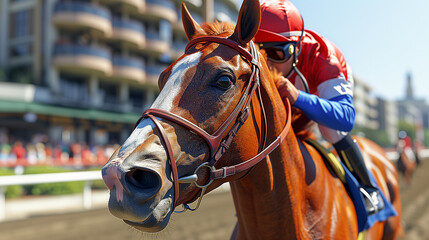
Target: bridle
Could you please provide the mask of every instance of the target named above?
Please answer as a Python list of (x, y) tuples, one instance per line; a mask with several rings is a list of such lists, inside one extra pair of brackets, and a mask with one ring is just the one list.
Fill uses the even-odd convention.
[[(136, 126), (144, 118), (150, 118), (158, 129), (165, 147), (171, 168), (173, 177), (174, 191), (174, 202), (173, 209), (177, 206), (177, 202), (179, 195), (179, 184), (184, 183), (193, 183), (198, 187), (202, 189), (196, 207), (192, 208), (186, 203), (183, 204), (183, 210), (178, 212), (189, 210), (193, 211), (197, 209), (207, 188), (214, 180), (221, 179), (250, 170), (254, 166), (271, 153), (285, 138), (290, 129), (291, 123), (291, 107), (288, 100), (286, 105), (287, 115), (287, 121), (285, 127), (277, 138), (269, 145), (265, 149), (267, 123), (265, 111), (263, 105), (260, 88), (259, 70), (261, 63), (254, 43), (250, 41), (250, 52), (231, 39), (214, 36), (197, 37), (190, 41), (186, 48), (185, 53), (195, 44), (204, 42), (208, 43), (213, 42), (228, 46), (239, 52), (241, 56), (247, 59), (252, 66), (252, 73), (250, 77), (245, 90), (236, 107), (226, 119), (212, 135), (188, 120), (180, 116), (164, 110), (151, 108), (146, 110), (137, 122)], [(179, 178), (176, 163), (171, 146), (166, 133), (160, 122), (156, 117), (158, 117), (178, 124), (203, 138), (210, 148), (210, 160), (201, 164), (194, 172), (194, 174)], [(214, 165), (227, 150), (238, 131), (248, 118), (250, 111), (250, 104), (252, 97), (257, 91), (258, 98), (263, 116), (264, 126), (261, 148), (258, 154), (252, 158), (241, 163), (216, 169)], [(210, 170), (208, 181), (205, 185), (198, 185), (198, 171), (205, 167)], [(229, 132), (225, 135), (228, 128)]]

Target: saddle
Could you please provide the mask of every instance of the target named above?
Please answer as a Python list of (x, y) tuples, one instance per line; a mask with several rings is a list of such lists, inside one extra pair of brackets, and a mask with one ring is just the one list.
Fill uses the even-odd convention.
[[(358, 221), (358, 229), (360, 233), (362, 233), (379, 221), (384, 221), (393, 216), (397, 216), (397, 213), (390, 202), (385, 198), (384, 194), (380, 192), (385, 205), (385, 206), (382, 210), (375, 214), (369, 215), (366, 210), (365, 201), (360, 191), (360, 184), (353, 175), (343, 163), (330, 151), (321, 144), (315, 140), (310, 138), (303, 140), (316, 149), (322, 157), (328, 168), (332, 169), (335, 174), (341, 181), (344, 185), (350, 197), (354, 204)], [(298, 139), (302, 154), (304, 158), (311, 157), (302, 141)], [(370, 173), (370, 177), (375, 182), (374, 176)]]
[(345, 175), (345, 171), (341, 163), (335, 155), (315, 140), (309, 138), (304, 141), (312, 146), (321, 154), (325, 161), (332, 169), (337, 176), (343, 183), (343, 184), (347, 184), (346, 176)]

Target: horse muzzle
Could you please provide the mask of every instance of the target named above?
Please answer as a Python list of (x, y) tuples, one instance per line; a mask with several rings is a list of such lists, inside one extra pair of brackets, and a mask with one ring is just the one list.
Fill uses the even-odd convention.
[(110, 189), (109, 208), (111, 214), (123, 220), (128, 224), (142, 231), (151, 232), (161, 231), (167, 224), (173, 209), (174, 195), (171, 181), (162, 178), (162, 167), (160, 161), (150, 160), (145, 160), (145, 167), (135, 165), (128, 170), (125, 166), (128, 164), (121, 164), (118, 159), (111, 159), (102, 169), (103, 179), (106, 185)]

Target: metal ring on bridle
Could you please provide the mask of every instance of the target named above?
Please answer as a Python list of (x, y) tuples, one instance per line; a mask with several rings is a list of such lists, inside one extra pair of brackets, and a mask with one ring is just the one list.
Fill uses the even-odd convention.
[[(213, 167), (215, 166), (210, 166), (208, 162), (206, 162), (202, 164), (194, 171), (194, 174), (197, 174), (198, 170), (202, 167), (206, 167), (213, 171), (213, 170), (217, 170)], [(199, 185), (195, 180), (195, 185), (200, 188), (207, 188), (213, 181), (213, 179), (210, 179), (209, 182), (204, 185)]]

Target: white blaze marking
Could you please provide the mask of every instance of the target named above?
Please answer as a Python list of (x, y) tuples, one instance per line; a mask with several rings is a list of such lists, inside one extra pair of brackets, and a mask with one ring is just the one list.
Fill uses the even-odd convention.
[[(172, 68), (172, 72), (163, 89), (153, 104), (151, 108), (155, 108), (165, 110), (170, 112), (173, 106), (173, 101), (181, 89), (181, 85), (183, 84), (186, 71), (190, 68), (197, 65), (199, 61), (202, 54), (201, 52), (197, 52), (183, 58)], [(149, 134), (155, 126), (151, 119), (143, 119), (121, 147), (121, 148), (117, 156), (122, 157), (131, 154), (131, 152), (145, 141), (149, 135)]]
[(171, 111), (173, 106), (173, 101), (181, 89), (181, 85), (183, 84), (185, 74), (189, 68), (196, 66), (200, 60), (202, 54), (201, 52), (197, 52), (183, 58), (172, 68), (172, 72), (163, 89), (157, 98), (152, 105), (151, 109), (152, 108), (163, 109), (161, 110)]
[(146, 118), (141, 121), (121, 147), (117, 157), (121, 157), (125, 155), (125, 154), (129, 155), (136, 148), (145, 141), (149, 134), (155, 126), (155, 125), (152, 121), (152, 120)]

